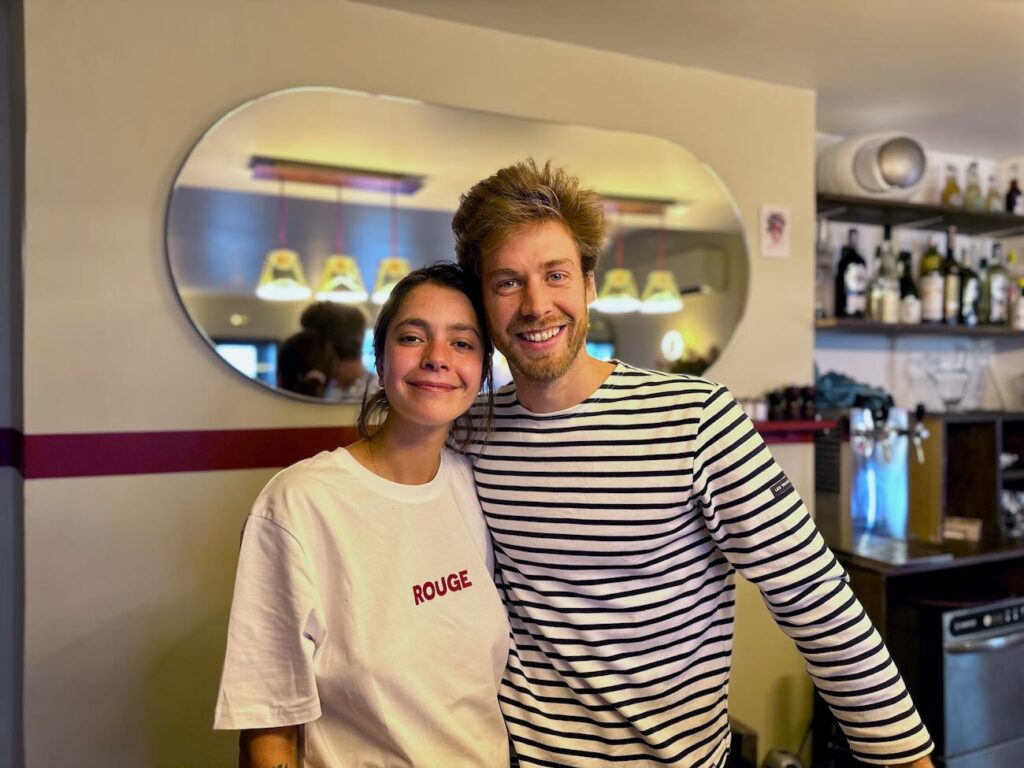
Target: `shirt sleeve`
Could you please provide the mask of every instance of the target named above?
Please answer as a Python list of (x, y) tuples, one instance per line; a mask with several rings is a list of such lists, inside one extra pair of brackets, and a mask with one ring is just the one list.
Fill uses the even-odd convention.
[(296, 538), (277, 523), (254, 512), (247, 520), (243, 535), (228, 628), (227, 648), (215, 713), (214, 729), (251, 729), (301, 724), (318, 719), (321, 713), (314, 672), (314, 655), (323, 638), (315, 584), (305, 554)]
[(720, 551), (744, 577), (757, 586), (776, 623), (793, 641), (804, 658), (814, 684), (831, 709), (857, 757), (867, 763), (881, 765), (908, 762), (928, 754), (934, 747), (889, 652), (847, 583), (848, 576), (823, 541), (798, 494), (771, 455), (759, 433), (726, 389), (721, 387), (709, 397), (703, 408), (694, 454), (694, 498), (703, 509), (704, 520)]

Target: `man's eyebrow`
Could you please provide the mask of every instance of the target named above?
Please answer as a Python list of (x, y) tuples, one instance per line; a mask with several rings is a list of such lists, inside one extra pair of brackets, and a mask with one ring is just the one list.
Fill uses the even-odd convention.
[[(544, 269), (549, 269), (566, 265), (571, 265), (573, 260), (569, 258), (556, 258), (545, 261), (540, 265)], [(515, 270), (511, 268), (506, 267), (502, 268), (496, 268), (489, 273), (489, 277), (502, 276), (514, 276), (520, 274), (519, 270)]]

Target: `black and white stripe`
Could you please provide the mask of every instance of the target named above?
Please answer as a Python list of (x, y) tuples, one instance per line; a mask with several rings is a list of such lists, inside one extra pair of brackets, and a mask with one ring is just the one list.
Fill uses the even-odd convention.
[(534, 415), (518, 404), (514, 384), (497, 392), (494, 431), (473, 462), (478, 492), (494, 541), (498, 584), (511, 618), (513, 645), (501, 692), (501, 707), (521, 766), (645, 765), (723, 766), (728, 750), (727, 698), (734, 615), (734, 568), (758, 587), (779, 626), (793, 639), (860, 758), (871, 763), (904, 762), (929, 752), (932, 744), (884, 647), (846, 583), (844, 571), (822, 542), (803, 505), (753, 427), (725, 388), (700, 379), (641, 370), (620, 363), (602, 387), (579, 406), (554, 414)]

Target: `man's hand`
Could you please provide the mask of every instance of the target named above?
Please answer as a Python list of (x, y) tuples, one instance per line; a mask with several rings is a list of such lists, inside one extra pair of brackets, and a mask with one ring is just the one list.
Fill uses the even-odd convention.
[(934, 764), (931, 760), (930, 756), (925, 756), (910, 763), (892, 764), (889, 768), (934, 768)]

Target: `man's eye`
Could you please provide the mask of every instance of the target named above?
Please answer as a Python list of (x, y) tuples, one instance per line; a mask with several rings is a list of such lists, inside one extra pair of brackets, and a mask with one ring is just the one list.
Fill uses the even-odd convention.
[(564, 273), (552, 273), (549, 277), (549, 279), (556, 282), (561, 281), (568, 279), (568, 275)]
[(520, 281), (517, 279), (508, 279), (502, 281), (498, 283), (497, 288), (500, 290), (505, 290), (517, 288), (520, 284)]

